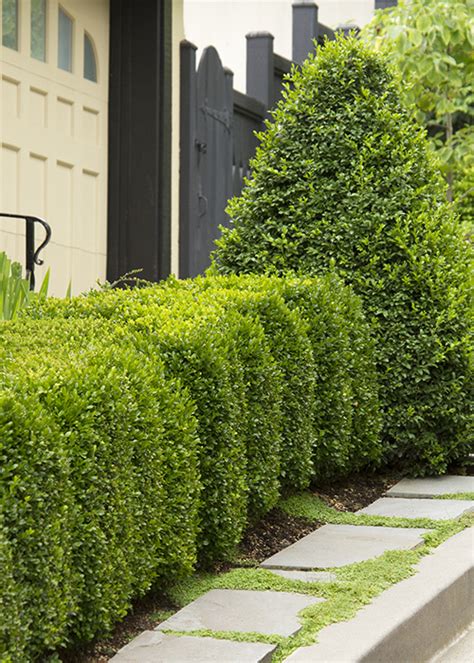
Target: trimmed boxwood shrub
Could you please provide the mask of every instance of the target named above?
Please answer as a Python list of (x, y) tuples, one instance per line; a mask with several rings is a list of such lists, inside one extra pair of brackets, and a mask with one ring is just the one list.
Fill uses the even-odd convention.
[(29, 654), (57, 644), (67, 625), (68, 617), (75, 608), (74, 590), (78, 587), (72, 576), (72, 531), (73, 521), (66, 454), (62, 447), (60, 430), (50, 415), (42, 407), (36, 394), (28, 394), (13, 384), (0, 394), (0, 456), (1, 516), (3, 527), (2, 554), (5, 564), (2, 568), (2, 600), (0, 652), (8, 659), (8, 653), (15, 661), (29, 660)]
[(146, 305), (146, 312), (127, 322), (142, 337), (149, 337), (153, 351), (161, 357), (169, 375), (178, 375), (188, 389), (195, 404), (198, 422), (199, 446), (199, 468), (203, 489), (200, 510), (200, 535), (198, 543), (201, 561), (208, 562), (228, 557), (240, 539), (246, 521), (247, 499), (245, 444), (241, 427), (242, 417), (243, 369), (232, 349), (232, 341), (226, 328), (231, 322), (185, 298), (177, 298), (171, 307)]
[[(291, 312), (275, 289), (271, 292), (262, 290), (260, 298), (252, 298), (249, 292), (244, 299), (236, 293), (234, 297), (228, 297), (223, 302), (221, 293), (205, 297), (207, 286), (200, 288), (201, 281), (196, 279), (196, 288), (202, 293), (200, 297), (193, 297), (192, 292), (196, 292), (192, 282), (180, 282), (172, 279), (163, 286), (134, 290), (131, 299), (124, 292), (98, 293), (87, 299), (79, 299), (72, 304), (49, 304), (54, 314), (58, 305), (64, 315), (101, 315), (128, 320), (132, 318), (142, 320), (145, 314), (150, 315), (151, 310), (165, 314), (173, 320), (191, 317), (195, 324), (200, 305), (209, 311), (217, 311), (220, 305), (227, 309), (237, 307), (243, 314), (257, 316), (264, 328), (270, 350), (281, 372), (282, 388), (282, 436), (280, 465), (282, 485), (288, 488), (302, 488), (308, 485), (312, 471), (311, 452), (313, 444), (312, 435), (312, 423), (314, 380), (314, 370), (311, 346), (307, 336), (307, 324), (297, 312)], [(201, 407), (197, 408), (207, 422), (213, 416)], [(209, 334), (216, 334), (216, 324), (211, 322)], [(199, 332), (198, 336), (203, 337), (209, 332)], [(176, 324), (170, 323), (171, 328), (176, 332)], [(47, 314), (49, 308), (45, 307), (41, 314)], [(278, 438), (273, 442), (278, 446)], [(227, 343), (231, 337), (227, 334)], [(237, 412), (235, 404), (232, 409)]]
[(227, 210), (234, 222), (217, 243), (214, 268), (221, 273), (320, 274), (334, 267), (363, 299), (365, 310), (375, 333), (378, 370), (384, 411), (384, 437), (387, 459), (399, 461), (418, 473), (442, 473), (450, 462), (465, 455), (469, 447), (469, 411), (468, 320), (469, 248), (462, 238), (424, 131), (415, 124), (411, 114), (400, 104), (398, 84), (384, 59), (355, 38), (327, 42), (294, 73), (289, 86), (260, 139), (251, 177), (241, 196), (232, 200)]
[[(217, 312), (213, 325), (227, 336), (231, 342), (229, 349), (229, 357), (231, 362), (239, 364), (242, 370), (243, 390), (240, 394), (240, 419), (238, 427), (245, 450), (246, 463), (245, 468), (245, 481), (247, 492), (247, 517), (249, 521), (255, 520), (275, 505), (280, 494), (281, 466), (286, 462), (281, 443), (283, 425), (282, 420), (283, 409), (282, 398), (284, 392), (283, 372), (273, 355), (260, 319), (246, 302), (242, 302), (240, 298), (234, 298), (230, 292), (222, 290), (211, 297), (190, 298), (187, 292), (172, 293), (172, 299), (181, 298), (186, 302), (192, 301), (204, 310)], [(245, 300), (258, 299), (258, 296), (249, 295)], [(276, 309), (280, 302), (276, 301)]]
[[(299, 409), (306, 409), (306, 417), (311, 417), (311, 427), (306, 423), (306, 430), (311, 430), (313, 463), (312, 480), (335, 478), (362, 468), (379, 465), (382, 449), (380, 443), (381, 416), (378, 395), (377, 375), (374, 358), (374, 343), (358, 297), (332, 273), (324, 277), (303, 279), (250, 276), (208, 277), (185, 281), (169, 280), (163, 288), (189, 289), (195, 293), (211, 289), (211, 299), (222, 296), (222, 290), (229, 290), (232, 301), (237, 302), (235, 290), (248, 291), (269, 297), (277, 295), (298, 315), (304, 320), (312, 351), (311, 369), (315, 383), (310, 388), (315, 390), (313, 407), (303, 401)], [(293, 433), (291, 421), (292, 408), (288, 408), (289, 427), (287, 436), (290, 440)], [(298, 396), (304, 395), (309, 386), (300, 385)]]
[(21, 324), (4, 324), (0, 329), (0, 377), (1, 509), (11, 576), (8, 581), (15, 590), (16, 606), (11, 604), (11, 613), (20, 614), (25, 647), (22, 654), (14, 621), (4, 629), (2, 646), (14, 660), (32, 660), (48, 649), (72, 640), (87, 640), (106, 630), (129, 609), (131, 597), (141, 595), (158, 579), (178, 577), (191, 573), (196, 557), (197, 510), (200, 486), (196, 466), (196, 424), (193, 405), (176, 380), (165, 379), (160, 361), (136, 352), (135, 345), (124, 334), (116, 335), (109, 325), (95, 321), (44, 320), (39, 322), (22, 320)]
[[(277, 291), (270, 292), (260, 288), (254, 283), (255, 294), (250, 289), (226, 290), (218, 285), (216, 289), (203, 288), (199, 301), (222, 304), (226, 308), (236, 308), (246, 315), (257, 316), (265, 332), (267, 342), (273, 357), (280, 370), (281, 394), (281, 444), (276, 437), (271, 444), (280, 447), (279, 452), (280, 475), (282, 487), (288, 489), (302, 489), (309, 484), (312, 472), (313, 424), (315, 369), (311, 347), (307, 334), (307, 325), (298, 312), (292, 312)], [(196, 281), (199, 287), (201, 281)]]
[[(185, 292), (179, 293), (152, 287), (127, 291), (107, 291), (76, 299), (70, 303), (51, 302), (40, 311), (40, 315), (61, 315), (75, 317), (103, 317), (118, 322), (121, 327), (132, 330), (144, 352), (152, 352), (160, 356), (169, 375), (178, 377), (188, 389), (196, 405), (199, 440), (199, 468), (203, 487), (200, 508), (200, 534), (198, 540), (200, 562), (204, 564), (228, 557), (233, 553), (247, 522), (247, 510), (254, 514), (265, 511), (267, 502), (273, 507), (279, 493), (279, 405), (281, 401), (279, 382), (269, 394), (278, 409), (273, 425), (267, 424), (261, 429), (271, 434), (276, 426), (273, 450), (260, 470), (267, 466), (272, 474), (264, 471), (261, 482), (247, 470), (247, 446), (245, 437), (253, 414), (247, 412), (248, 400), (245, 393), (244, 358), (240, 356), (242, 343), (238, 335), (248, 333), (240, 329), (244, 321), (213, 302), (198, 302)], [(257, 482), (260, 487), (260, 496), (254, 490), (249, 497), (249, 490), (256, 487)], [(272, 379), (268, 379), (268, 388), (272, 388)], [(258, 335), (253, 346), (256, 352)], [(265, 373), (265, 358), (261, 370)], [(255, 422), (261, 420), (256, 412)], [(269, 486), (262, 487), (267, 479)], [(262, 348), (260, 352), (269, 352)]]
[(0, 651), (8, 661), (40, 660), (56, 648), (104, 634), (153, 583), (166, 583), (191, 572), (198, 560), (201, 565), (231, 557), (246, 525), (276, 505), (280, 492), (306, 486), (311, 479), (338, 476), (349, 470), (351, 456), (355, 454), (354, 468), (377, 463), (377, 387), (373, 374), (372, 346), (357, 298), (333, 276), (323, 279), (287, 280), (259, 277), (200, 279), (129, 290), (106, 290), (66, 301), (48, 300), (17, 322), (0, 326), (0, 558), (4, 567), (1, 586), (5, 620), (0, 626)]

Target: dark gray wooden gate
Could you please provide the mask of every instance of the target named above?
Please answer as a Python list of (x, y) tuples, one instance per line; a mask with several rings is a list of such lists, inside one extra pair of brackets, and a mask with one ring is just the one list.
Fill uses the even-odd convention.
[[(190, 156), (191, 166), (190, 176), (194, 183), (187, 205), (190, 215), (190, 221), (186, 233), (180, 237), (181, 276), (194, 276), (203, 272), (210, 265), (210, 255), (214, 248), (214, 242), (219, 233), (219, 226), (228, 224), (228, 218), (224, 211), (228, 200), (232, 195), (232, 162), (233, 76), (231, 72), (224, 69), (215, 47), (208, 47), (204, 51), (200, 61), (195, 82), (190, 81), (196, 88), (195, 110), (196, 114), (187, 137), (193, 145)], [(194, 140), (192, 135), (194, 127)]]
[[(268, 113), (281, 96), (284, 76), (290, 72), (292, 62), (273, 52), (273, 37), (268, 31), (247, 34), (247, 77), (246, 94), (233, 90), (233, 73), (224, 68), (214, 47), (205, 48), (196, 72), (196, 47), (188, 41), (181, 42), (180, 73), (180, 190), (179, 273), (181, 278), (192, 277), (204, 272), (210, 264), (210, 256), (215, 247), (215, 240), (220, 235), (219, 226), (230, 224), (225, 210), (229, 198), (240, 193), (258, 142), (254, 132), (264, 130), (264, 121)], [(332, 38), (335, 34), (317, 21), (317, 4), (304, 2), (293, 4), (294, 24), (294, 61), (301, 62), (314, 47), (313, 39), (321, 40), (325, 35)]]

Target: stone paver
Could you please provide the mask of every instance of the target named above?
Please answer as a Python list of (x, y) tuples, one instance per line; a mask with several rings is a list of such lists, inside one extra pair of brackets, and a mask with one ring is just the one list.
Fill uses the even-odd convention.
[(294, 634), (300, 629), (300, 623), (297, 616), (300, 610), (310, 605), (321, 602), (325, 600), (296, 593), (263, 591), (231, 590), (211, 590), (193, 602), (182, 609), (157, 627), (161, 630), (192, 631), (202, 629), (208, 629), (218, 631), (252, 632), (270, 635), (274, 634), (278, 635), (287, 636)]
[(421, 535), (428, 530), (416, 528), (401, 528), (342, 525), (326, 525), (264, 561), (261, 566), (265, 568), (307, 569), (339, 567), (356, 562), (364, 561), (378, 556), (388, 550), (401, 549), (413, 549), (423, 542)]
[(276, 646), (260, 643), (250, 643), (189, 636), (178, 636), (168, 635), (155, 631), (145, 631), (118, 652), (110, 661), (117, 663), (269, 663)]
[(435, 520), (443, 520), (456, 518), (467, 512), (474, 510), (474, 501), (466, 500), (443, 500), (424, 498), (380, 498), (370, 505), (356, 512), (362, 514), (409, 518), (427, 518)]
[(428, 498), (436, 495), (474, 492), (474, 477), (449, 475), (441, 477), (414, 479), (404, 479), (387, 491), (387, 497), (417, 498), (422, 497)]
[(306, 582), (334, 582), (338, 580), (336, 574), (328, 572), (296, 571), (277, 569), (272, 569), (272, 573), (290, 580), (296, 580)]

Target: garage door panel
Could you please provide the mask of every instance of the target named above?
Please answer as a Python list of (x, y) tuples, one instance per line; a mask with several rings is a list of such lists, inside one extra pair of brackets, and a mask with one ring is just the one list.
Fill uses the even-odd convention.
[(39, 87), (31, 86), (29, 88), (28, 95), (29, 99), (27, 104), (29, 112), (29, 125), (36, 130), (48, 130), (49, 102), (49, 95), (47, 90)]
[(95, 281), (91, 283), (87, 276), (88, 273), (95, 272), (99, 280), (104, 281), (105, 277), (105, 258), (96, 253), (92, 253), (80, 249), (74, 248), (72, 251), (72, 271), (71, 278), (73, 291), (79, 293), (84, 292), (96, 285)]
[(74, 169), (73, 164), (57, 160), (52, 166), (54, 170), (53, 179), (55, 183), (55, 190), (50, 194), (51, 212), (56, 221), (55, 226), (55, 238), (56, 242), (65, 246), (72, 246), (75, 202), (74, 189)]
[(20, 118), (20, 91), (21, 81), (15, 78), (3, 75), (2, 78), (1, 97), (2, 107), (2, 119), (13, 118)]
[[(51, 293), (63, 296), (76, 265), (81, 261), (74, 257), (76, 249), (90, 256), (83, 263), (80, 279), (74, 279), (80, 289), (94, 284), (98, 276), (104, 276), (107, 229), (107, 145), (109, 0), (81, 0), (47, 0), (46, 63), (30, 55), (29, 0), (21, 0), (19, 52), (1, 46), (2, 68), (1, 91), (1, 140), (3, 144), (1, 156), (2, 181), (0, 195), (0, 210), (44, 217), (52, 227), (52, 245), (41, 255), (52, 268)], [(72, 73), (58, 68), (58, 35), (59, 5), (73, 20)], [(97, 59), (98, 83), (84, 79), (84, 36), (87, 32)], [(10, 235), (16, 232), (22, 245), (22, 223), (7, 222), (0, 219), (0, 250), (5, 249), (7, 240), (1, 233), (2, 229), (9, 227), (8, 248), (19, 253)], [(38, 244), (43, 233), (37, 229)]]

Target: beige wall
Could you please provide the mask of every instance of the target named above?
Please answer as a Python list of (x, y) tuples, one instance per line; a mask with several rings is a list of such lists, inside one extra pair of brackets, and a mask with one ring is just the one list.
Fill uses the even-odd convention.
[[(246, 77), (246, 33), (254, 31), (267, 31), (274, 35), (274, 52), (290, 59), (292, 54), (292, 0), (184, 0), (184, 22), (186, 38), (198, 46), (198, 58), (206, 46), (213, 45), (218, 50), (223, 64), (234, 72), (234, 86), (241, 91), (245, 91)], [(370, 21), (374, 10), (374, 0), (316, 0), (319, 10), (319, 22), (334, 28), (342, 23), (355, 22), (359, 27)]]
[[(108, 0), (61, 0), (60, 4), (73, 20), (73, 72), (66, 72), (57, 67), (58, 35), (58, 0), (47, 0), (47, 38), (46, 63), (30, 57), (30, 0), (20, 0), (19, 51), (0, 46), (1, 105), (0, 130), (1, 156), (0, 211), (42, 216), (50, 223), (53, 233), (52, 240), (43, 253), (45, 267), (36, 267), (37, 282), (41, 280), (47, 267), (51, 268), (51, 293), (63, 296), (71, 280), (74, 293), (78, 293), (93, 286), (98, 278), (105, 279), (107, 228), (107, 144), (109, 5)], [(0, 250), (6, 250), (10, 257), (24, 263), (24, 236), (23, 224), (0, 219)], [(84, 46), (84, 30), (93, 38), (98, 62), (98, 83), (83, 78)], [(42, 231), (37, 229), (37, 244), (41, 241)]]

